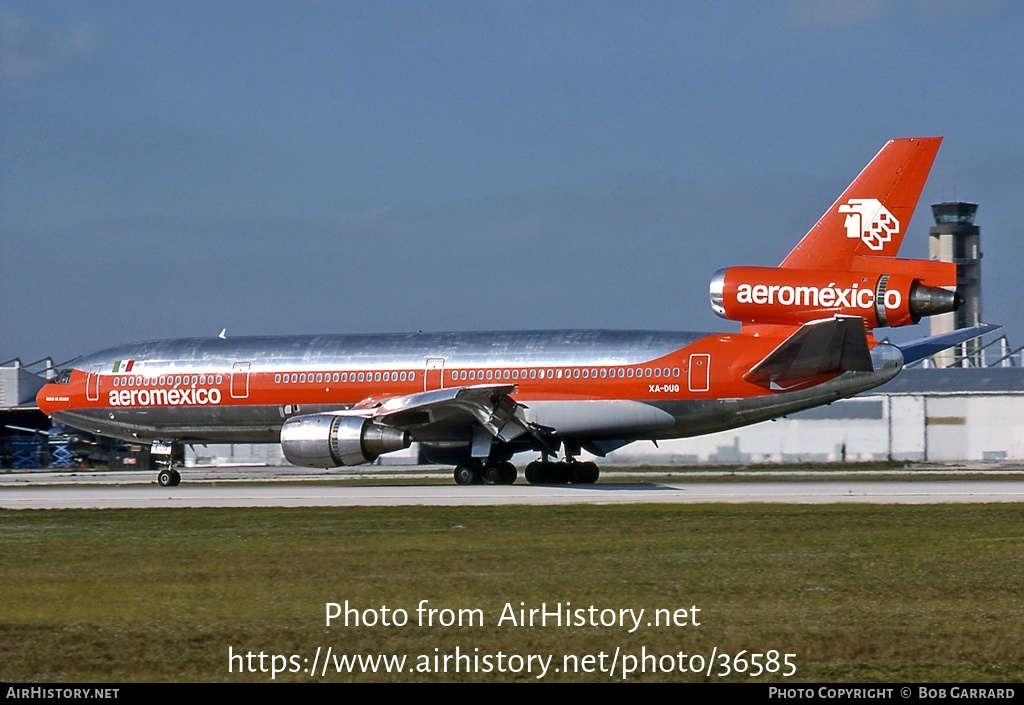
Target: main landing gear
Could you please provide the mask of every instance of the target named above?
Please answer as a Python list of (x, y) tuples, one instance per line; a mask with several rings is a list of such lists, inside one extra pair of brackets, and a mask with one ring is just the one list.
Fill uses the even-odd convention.
[(597, 482), (600, 472), (596, 464), (588, 461), (584, 462), (571, 461), (567, 462), (553, 462), (546, 459), (532, 462), (525, 467), (525, 477), (530, 484), (549, 485), (580, 484), (593, 484)]
[[(600, 475), (599, 467), (593, 462), (578, 462), (573, 460), (566, 462), (553, 462), (546, 459), (528, 463), (525, 469), (525, 478), (530, 484), (543, 485), (561, 485), (570, 484), (579, 485), (596, 483)], [(460, 465), (454, 469), (455, 484), (464, 485), (484, 484), (491, 485), (513, 485), (517, 478), (517, 470), (511, 462), (486, 463), (474, 460)]]
[(454, 481), (460, 485), (480, 484), (497, 485), (513, 485), (517, 478), (517, 469), (511, 462), (505, 461), (497, 463), (474, 461), (457, 466), (454, 471)]

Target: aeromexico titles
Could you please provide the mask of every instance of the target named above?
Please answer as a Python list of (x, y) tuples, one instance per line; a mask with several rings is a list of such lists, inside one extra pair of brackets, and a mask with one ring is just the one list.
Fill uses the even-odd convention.
[(711, 302), (716, 314), (741, 323), (739, 331), (718, 333), (581, 330), (176, 339), (125, 345), (77, 359), (38, 392), (38, 406), (60, 424), (129, 441), (152, 443), (154, 453), (168, 460), (157, 478), (161, 485), (177, 485), (181, 478), (173, 463), (182, 444), (213, 442), (278, 442), (292, 464), (323, 468), (364, 464), (417, 442), (429, 461), (454, 465), (456, 483), (512, 484), (519, 475), (511, 460), (518, 453), (534, 454), (524, 473), (531, 483), (594, 483), (600, 474), (594, 462), (576, 460), (583, 449), (599, 457), (632, 442), (695, 436), (763, 421), (867, 391), (893, 378), (905, 364), (982, 333), (991, 327), (967, 329), (897, 347), (875, 339), (873, 329), (914, 324), (925, 316), (954, 311), (958, 305), (955, 264), (896, 257), (942, 138), (900, 138), (887, 143), (777, 268), (734, 267), (717, 272), (711, 281)]

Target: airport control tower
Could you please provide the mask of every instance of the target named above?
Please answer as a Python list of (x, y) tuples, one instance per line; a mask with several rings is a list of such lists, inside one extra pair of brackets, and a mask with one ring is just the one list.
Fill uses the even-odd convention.
[[(930, 318), (931, 334), (934, 335), (981, 323), (981, 270), (980, 229), (974, 222), (978, 204), (962, 202), (944, 202), (931, 205), (936, 224), (930, 228), (929, 252), (931, 259), (956, 262), (957, 268), (957, 288), (964, 301), (958, 310), (952, 313), (937, 315)], [(934, 356), (935, 367), (964, 366), (980, 366), (979, 340), (973, 340)]]

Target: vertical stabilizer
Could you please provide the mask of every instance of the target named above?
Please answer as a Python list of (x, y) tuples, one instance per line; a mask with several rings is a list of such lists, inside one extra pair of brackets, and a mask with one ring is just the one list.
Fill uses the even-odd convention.
[(941, 142), (942, 137), (896, 138), (888, 142), (783, 261), (780, 266), (784, 268), (841, 270), (857, 269), (856, 264), (859, 258), (896, 257)]

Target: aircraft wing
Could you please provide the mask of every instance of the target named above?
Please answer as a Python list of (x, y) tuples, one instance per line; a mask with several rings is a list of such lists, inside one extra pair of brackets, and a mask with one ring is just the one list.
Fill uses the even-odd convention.
[(780, 390), (782, 384), (833, 372), (854, 371), (873, 371), (873, 366), (868, 348), (864, 319), (854, 316), (836, 316), (832, 318), (815, 320), (804, 324), (742, 377), (745, 381)]
[(523, 406), (511, 398), (517, 387), (511, 384), (494, 385), (473, 385), (434, 390), (380, 400), (337, 413), (344, 415), (353, 415), (371, 418), (376, 423), (389, 426), (418, 435), (431, 435), (437, 433), (448, 435), (464, 430), (467, 434), (474, 433), (476, 428), (481, 427), (492, 437), (504, 442), (511, 441), (524, 433), (533, 431), (522, 415)]

